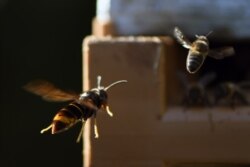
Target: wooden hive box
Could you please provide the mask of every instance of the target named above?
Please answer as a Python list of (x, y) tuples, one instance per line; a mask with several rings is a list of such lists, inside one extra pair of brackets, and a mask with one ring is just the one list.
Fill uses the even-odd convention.
[(129, 83), (118, 85), (108, 91), (110, 108), (115, 117), (111, 118), (104, 112), (99, 112), (97, 118), (100, 135), (100, 139), (94, 139), (93, 134), (90, 134), (92, 143), (92, 165), (96, 167), (125, 166), (134, 167), (163, 166), (167, 162), (194, 162), (205, 163), (209, 162), (218, 163), (249, 163), (250, 147), (250, 133), (246, 133), (249, 129), (249, 122), (230, 122), (222, 124), (213, 133), (210, 129), (210, 125), (208, 121), (193, 121), (189, 122), (171, 121), (170, 122), (159, 119), (159, 115), (162, 115), (166, 110), (174, 97), (169, 96), (175, 92), (179, 92), (175, 72), (179, 65), (175, 57), (178, 53), (171, 38), (151, 37), (100, 37), (90, 36), (84, 39), (83, 54), (83, 61), (85, 89), (96, 87), (96, 79), (97, 75), (102, 75), (102, 85), (106, 86), (115, 81), (123, 79), (127, 79)]

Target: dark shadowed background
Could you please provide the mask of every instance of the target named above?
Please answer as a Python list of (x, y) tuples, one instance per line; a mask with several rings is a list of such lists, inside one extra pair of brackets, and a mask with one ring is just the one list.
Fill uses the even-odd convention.
[(83, 38), (87, 35), (91, 33), (91, 21), (95, 14), (95, 1), (75, 0), (0, 0), (0, 40), (1, 44), (0, 53), (0, 130), (0, 166), (7, 167), (25, 166), (26, 167), (49, 167), (53, 166), (64, 167), (72, 166), (78, 167), (82, 165), (81, 152), (81, 144), (74, 143), (81, 126), (77, 126), (68, 132), (57, 135), (52, 135), (48, 133), (41, 135), (40, 130), (49, 125), (57, 110), (65, 104), (51, 103), (42, 100), (38, 97), (23, 90), (21, 86), (34, 79), (45, 79), (64, 89), (68, 89), (77, 91), (81, 91), (82, 85), (82, 61), (81, 46)]

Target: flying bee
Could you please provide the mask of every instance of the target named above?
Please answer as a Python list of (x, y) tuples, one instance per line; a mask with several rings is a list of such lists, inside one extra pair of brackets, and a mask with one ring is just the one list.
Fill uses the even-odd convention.
[(103, 110), (107, 112), (111, 117), (114, 114), (110, 110), (108, 104), (108, 97), (107, 90), (112, 87), (118, 84), (123, 83), (128, 81), (124, 80), (120, 80), (113, 83), (106, 87), (101, 86), (101, 76), (97, 76), (97, 88), (94, 88), (88, 91), (86, 91), (79, 95), (71, 92), (64, 91), (56, 87), (52, 84), (46, 81), (39, 80), (31, 82), (24, 86), (25, 89), (30, 92), (40, 96), (45, 100), (49, 101), (58, 102), (71, 101), (71, 103), (66, 106), (58, 111), (58, 112), (54, 117), (52, 123), (46, 128), (41, 130), (41, 134), (51, 129), (51, 133), (54, 134), (62, 132), (67, 130), (77, 123), (82, 121), (82, 128), (76, 142), (80, 142), (82, 132), (85, 123), (88, 118), (94, 117), (94, 126), (95, 138), (99, 138), (96, 120), (96, 116), (98, 111)]
[(214, 91), (215, 99), (215, 104), (217, 104), (224, 101), (224, 103), (231, 105), (232, 108), (234, 108), (236, 103), (237, 102), (244, 105), (249, 105), (249, 101), (247, 95), (246, 89), (249, 89), (250, 87), (250, 82), (242, 82), (237, 84), (232, 82), (223, 82), (216, 87)]
[(177, 74), (185, 90), (185, 92), (183, 97), (182, 104), (184, 104), (185, 107), (196, 106), (205, 105), (209, 106), (211, 103), (209, 99), (208, 94), (206, 88), (208, 84), (209, 84), (215, 79), (216, 75), (215, 73), (209, 73), (203, 76), (196, 82), (189, 82), (187, 76), (183, 73), (178, 72)]
[(224, 47), (216, 49), (211, 50), (209, 47), (209, 42), (207, 38), (210, 33), (211, 35), (211, 32), (209, 32), (206, 36), (200, 35), (195, 35), (195, 36), (197, 39), (192, 43), (187, 39), (181, 30), (177, 27), (175, 27), (174, 30), (174, 35), (179, 43), (185, 48), (189, 49), (188, 55), (186, 61), (186, 68), (189, 73), (196, 73), (201, 67), (205, 60), (207, 56), (209, 56), (216, 59), (222, 59), (225, 57), (231, 56), (234, 55), (235, 52), (233, 47)]

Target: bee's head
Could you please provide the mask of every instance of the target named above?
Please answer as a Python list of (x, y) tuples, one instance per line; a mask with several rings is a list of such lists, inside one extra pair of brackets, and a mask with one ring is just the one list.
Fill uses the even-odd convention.
[(200, 40), (208, 40), (207, 37), (208, 36), (200, 35), (195, 35), (196, 38)]
[(208, 41), (207, 36), (200, 35), (199, 37), (199, 35), (195, 35), (195, 36), (197, 39), (198, 40), (204, 41), (204, 42), (208, 43)]
[(205, 41), (207, 43), (208, 43), (208, 39), (207, 38), (212, 32), (211, 30), (210, 32), (205, 35), (206, 36), (202, 35), (195, 35), (196, 38), (200, 40)]

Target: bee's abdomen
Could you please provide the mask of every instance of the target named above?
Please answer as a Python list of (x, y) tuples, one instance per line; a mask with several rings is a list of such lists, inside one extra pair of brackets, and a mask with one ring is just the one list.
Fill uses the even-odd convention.
[(191, 73), (194, 73), (199, 70), (199, 69), (203, 63), (204, 61), (204, 57), (202, 55), (194, 54), (189, 54), (187, 58), (186, 66), (188, 71)]

